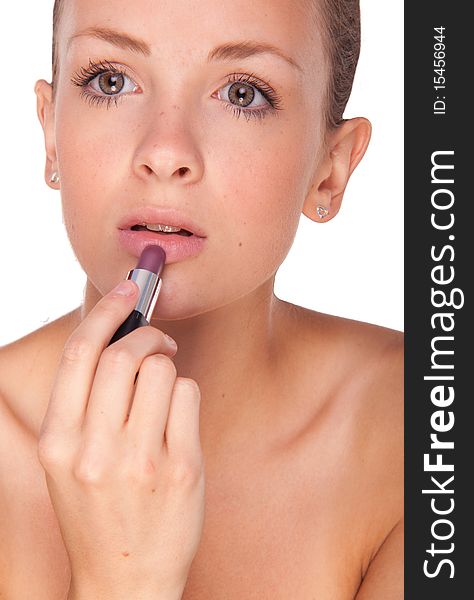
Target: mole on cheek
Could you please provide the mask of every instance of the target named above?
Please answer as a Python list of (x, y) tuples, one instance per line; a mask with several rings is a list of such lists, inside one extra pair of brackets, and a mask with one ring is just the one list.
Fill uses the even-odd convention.
[(239, 247), (241, 247), (242, 246), (242, 242), (239, 242)]

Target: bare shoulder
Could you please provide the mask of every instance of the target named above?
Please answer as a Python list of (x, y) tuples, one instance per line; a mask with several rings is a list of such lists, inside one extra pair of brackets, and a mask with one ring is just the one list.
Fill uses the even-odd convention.
[(403, 442), (404, 337), (402, 332), (379, 326), (319, 313), (306, 309), (301, 309), (299, 318), (300, 322), (300, 335), (304, 340), (302, 346), (305, 362), (312, 365), (321, 364), (320, 373), (313, 372), (313, 381), (321, 380), (322, 373), (327, 384), (328, 397), (332, 399), (335, 410), (343, 410), (346, 415), (352, 415), (363, 435), (367, 449), (372, 445), (375, 451), (375, 460), (386, 460), (382, 450), (397, 452), (401, 461)]
[(320, 365), (320, 369), (324, 369), (326, 378), (332, 383), (341, 382), (349, 382), (370, 388), (380, 403), (384, 403), (395, 400), (402, 401), (404, 353), (404, 336), (402, 332), (380, 326), (325, 314), (284, 302), (282, 326), (287, 332), (292, 332), (293, 345), (292, 349), (298, 356), (298, 361), (303, 364)]
[[(54, 590), (64, 579), (51, 577), (51, 565), (61, 565), (60, 535), (49, 501), (44, 476), (37, 457), (37, 439), (49, 399), (50, 389), (60, 355), (69, 331), (74, 322), (74, 314), (70, 313), (59, 319), (0, 348), (0, 512), (9, 516), (2, 521), (0, 536), (0, 598), (36, 597), (38, 582), (51, 581), (49, 589)], [(25, 578), (22, 562), (28, 565), (29, 577)], [(53, 597), (65, 597), (58, 594)]]
[(77, 322), (79, 312), (75, 310), (44, 326), (18, 339), (0, 347), (0, 400), (3, 418), (7, 412), (29, 430), (33, 432), (38, 430), (38, 421), (42, 414), (44, 398), (49, 396), (50, 387), (65, 341)]
[(299, 379), (306, 382), (305, 395), (309, 407), (312, 403), (317, 407), (314, 432), (315, 445), (319, 436), (325, 440), (324, 450), (318, 449), (319, 454), (324, 451), (326, 463), (332, 467), (332, 477), (339, 478), (339, 488), (351, 506), (354, 525), (358, 519), (364, 530), (360, 532), (361, 548), (361, 572), (365, 574), (369, 565), (390, 534), (403, 518), (404, 417), (403, 404), (404, 337), (401, 332), (378, 326), (323, 314), (292, 305), (287, 313), (285, 326), (294, 332), (290, 349), (300, 365)]
[[(38, 486), (38, 475), (36, 455), (36, 442), (49, 399), (50, 389), (63, 344), (64, 337), (73, 320), (73, 314), (69, 313), (59, 319), (10, 343), (0, 346), (0, 510), (11, 515), (10, 524), (14, 521), (14, 514), (20, 510), (21, 504), (13, 499), (31, 498)], [(17, 473), (23, 473), (20, 478)], [(4, 534), (0, 539), (6, 539)]]
[(331, 322), (328, 326), (333, 330), (334, 348), (340, 360), (344, 361), (349, 376), (355, 387), (364, 393), (353, 395), (360, 401), (360, 409), (371, 414), (372, 419), (378, 414), (380, 419), (378, 423), (382, 429), (386, 425), (392, 430), (394, 426), (402, 427), (403, 407), (404, 337), (403, 333), (395, 330), (371, 324), (335, 317), (327, 317)]

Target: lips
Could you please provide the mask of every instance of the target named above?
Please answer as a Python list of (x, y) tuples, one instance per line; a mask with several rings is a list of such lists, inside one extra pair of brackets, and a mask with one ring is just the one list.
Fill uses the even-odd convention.
[[(166, 253), (166, 265), (195, 258), (204, 251), (207, 244), (207, 236), (205, 230), (191, 217), (180, 210), (168, 207), (146, 206), (131, 211), (125, 215), (118, 225), (117, 232), (117, 242), (125, 251), (135, 257), (139, 258), (147, 245), (160, 245)], [(149, 231), (144, 224), (165, 226), (163, 231)], [(180, 231), (166, 231), (178, 227)]]

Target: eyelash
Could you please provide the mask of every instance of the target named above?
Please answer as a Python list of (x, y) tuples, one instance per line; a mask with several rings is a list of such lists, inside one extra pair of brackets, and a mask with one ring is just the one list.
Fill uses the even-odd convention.
[(253, 117), (258, 119), (262, 119), (269, 113), (276, 114), (281, 108), (281, 97), (267, 84), (256, 78), (254, 74), (233, 73), (229, 77), (224, 87), (235, 82), (243, 82), (256, 88), (269, 103), (269, 107), (257, 109), (244, 109), (230, 103), (224, 102), (224, 108), (232, 111), (234, 115), (238, 118), (243, 114), (247, 120)]
[[(80, 95), (91, 105), (102, 106), (105, 102), (107, 110), (113, 103), (117, 108), (119, 101), (128, 94), (101, 96), (90, 92), (85, 89), (88, 84), (99, 75), (106, 73), (120, 74), (129, 78), (125, 70), (117, 67), (108, 61), (101, 61), (97, 63), (90, 61), (87, 68), (81, 67), (79, 72), (75, 73), (73, 78), (71, 78), (71, 83), (83, 89)], [(274, 114), (281, 109), (280, 103), (282, 98), (267, 84), (256, 78), (253, 74), (234, 73), (230, 75), (226, 85), (237, 81), (246, 83), (256, 88), (269, 103), (269, 108), (260, 109), (245, 109), (224, 101), (224, 108), (231, 111), (238, 119), (243, 113), (247, 121), (253, 117), (259, 119), (263, 119), (268, 112)]]

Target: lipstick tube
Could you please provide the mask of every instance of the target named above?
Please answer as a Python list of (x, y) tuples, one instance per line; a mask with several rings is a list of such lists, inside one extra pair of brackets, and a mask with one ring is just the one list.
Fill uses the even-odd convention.
[(162, 283), (160, 276), (166, 257), (164, 250), (159, 246), (152, 245), (145, 248), (135, 269), (130, 270), (126, 278), (135, 282), (139, 289), (139, 296), (134, 309), (127, 318), (117, 330), (108, 344), (108, 346), (139, 327), (145, 326), (150, 324), (150, 320), (158, 298)]

